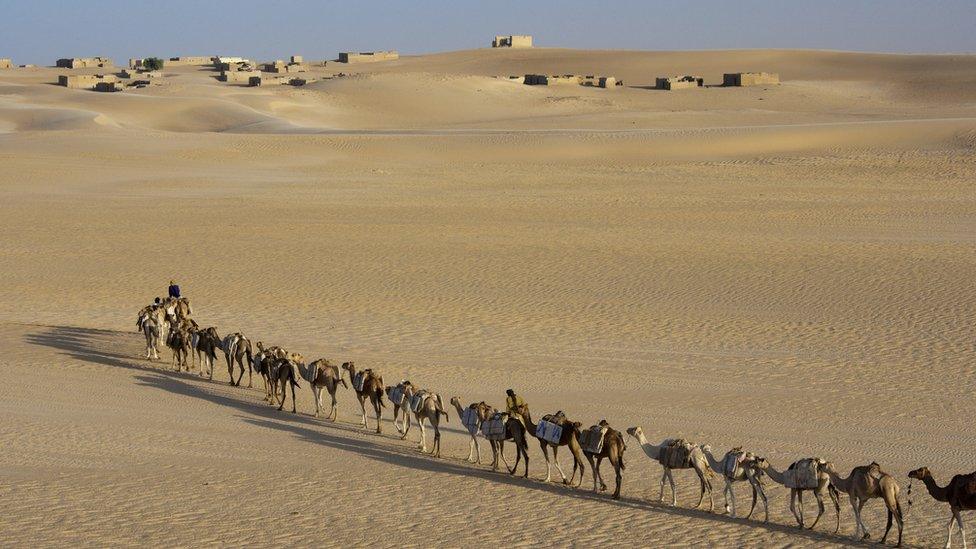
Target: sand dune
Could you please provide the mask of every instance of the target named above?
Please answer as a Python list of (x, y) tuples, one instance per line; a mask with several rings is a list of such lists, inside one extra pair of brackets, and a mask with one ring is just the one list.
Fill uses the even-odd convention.
[[(697, 491), (691, 473), (678, 473), (679, 508), (656, 504), (660, 469), (629, 439), (621, 502), (590, 491), (543, 483), (543, 454), (532, 444), (528, 481), (464, 463), (468, 441), (452, 411), (439, 460), (418, 454), (415, 440), (362, 432), (350, 393), (341, 391), (338, 423), (313, 418), (310, 391), (301, 388), (296, 416), (263, 405), (260, 391), (231, 388), (221, 365), (213, 382), (171, 371), (167, 361), (147, 363), (133, 315), (176, 277), (193, 302), (198, 322), (317, 357), (347, 360), (464, 400), (501, 404), (506, 387), (519, 389), (537, 415), (561, 409), (587, 426), (605, 418), (617, 429), (640, 424), (651, 439), (679, 436), (710, 444), (717, 454), (739, 444), (765, 455), (778, 467), (811, 454), (831, 459), (842, 471), (877, 459), (907, 489), (907, 470), (927, 464), (941, 481), (976, 468), (971, 452), (976, 310), (976, 154), (976, 57), (885, 55), (798, 51), (632, 52), (540, 49), (454, 52), (354, 67), (317, 67), (313, 76), (355, 73), (297, 88), (247, 88), (216, 83), (213, 71), (179, 67), (154, 87), (113, 95), (58, 88), (55, 69), (0, 70), (0, 272), (0, 336), (4, 342), (2, 399), (0, 508), (7, 545), (310, 545), (333, 539), (347, 545), (656, 545), (817, 546), (850, 544), (855, 525), (845, 499), (839, 536), (822, 523), (812, 533), (794, 528), (785, 489), (769, 487), (771, 523), (732, 519), (718, 512), (691, 511)], [(661, 92), (645, 89), (657, 75), (690, 72), (715, 82), (724, 70), (779, 70), (782, 87)], [(942, 542), (948, 511), (915, 485), (905, 544), (927, 548)], [(493, 76), (528, 72), (613, 74), (628, 84), (617, 90), (524, 87)], [(882, 505), (872, 501), (866, 520), (876, 538), (883, 529)]]

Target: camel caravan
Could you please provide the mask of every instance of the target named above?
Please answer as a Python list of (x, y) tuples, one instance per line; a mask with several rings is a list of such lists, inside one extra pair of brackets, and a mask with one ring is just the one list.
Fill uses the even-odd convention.
[[(872, 538), (861, 512), (869, 499), (882, 499), (887, 511), (887, 523), (880, 542), (884, 544), (894, 523), (898, 527), (897, 547), (901, 545), (906, 511), (897, 479), (875, 463), (856, 467), (844, 478), (827, 459), (807, 457), (794, 461), (784, 470), (776, 469), (766, 458), (736, 446), (717, 459), (708, 445), (670, 437), (657, 444), (650, 443), (639, 425), (617, 432), (605, 419), (585, 429), (560, 411), (544, 415), (536, 424), (523, 398), (508, 389), (505, 409), (496, 409), (482, 400), (464, 406), (459, 395), (448, 400), (470, 438), (468, 462), (482, 464), (481, 438), (487, 441), (492, 452), (491, 469), (497, 472), (500, 461), (512, 476), (524, 461), (523, 477), (528, 478), (530, 438), (537, 440), (546, 463), (545, 482), (551, 482), (553, 465), (565, 485), (581, 486), (587, 462), (590, 466), (594, 493), (608, 490), (600, 470), (604, 459), (614, 468), (615, 486), (611, 498), (620, 499), (627, 446), (624, 434), (634, 439), (645, 455), (662, 467), (659, 500), (665, 502), (665, 487), (670, 488), (670, 506), (677, 506), (674, 470), (693, 470), (701, 488), (695, 509), (702, 508), (707, 495), (710, 513), (714, 511), (713, 481), (723, 481), (724, 512), (734, 519), (737, 515), (734, 483), (747, 483), (752, 492), (752, 503), (744, 519), (749, 520), (761, 499), (766, 523), (770, 520), (765, 478), (790, 490), (790, 509), (799, 528), (814, 529), (826, 511), (825, 498), (830, 500), (835, 514), (834, 534), (840, 529), (840, 493), (848, 496), (855, 520), (855, 540)], [(358, 369), (351, 360), (338, 366), (325, 357), (307, 363), (303, 355), (251, 340), (239, 331), (220, 338), (216, 327), (201, 328), (193, 318), (190, 302), (171, 281), (170, 296), (144, 307), (137, 315), (137, 330), (145, 336), (147, 361), (160, 360), (159, 351), (165, 346), (171, 350), (173, 367), (178, 373), (196, 368), (199, 375), (212, 380), (218, 352), (224, 355), (231, 386), (240, 386), (246, 369), (250, 389), (255, 371), (263, 380), (266, 402), (282, 411), (290, 387), (293, 414), (297, 412), (295, 390), (305, 383), (311, 388), (317, 418), (323, 410), (323, 389), (332, 399), (326, 418), (334, 423), (338, 418), (338, 388), (351, 389), (360, 406), (362, 428), (369, 430), (369, 409), (376, 419), (375, 433), (382, 433), (383, 409), (392, 406), (392, 422), (401, 439), (407, 439), (412, 423), (416, 423), (420, 432), (418, 450), (440, 458), (441, 422), (450, 419), (441, 394), (417, 387), (407, 379), (386, 387), (380, 374), (372, 369)], [(945, 547), (951, 546), (953, 526), (957, 526), (965, 548), (967, 535), (959, 512), (976, 509), (976, 473), (954, 476), (946, 487), (939, 487), (926, 467), (909, 472), (909, 479), (922, 481), (934, 501), (949, 503), (951, 513)], [(817, 502), (818, 513), (809, 526), (803, 510), (803, 496), (810, 491)], [(558, 450), (566, 446), (574, 462), (568, 478), (557, 460)], [(515, 444), (515, 462), (510, 465), (503, 452), (506, 441)], [(433, 430), (432, 447), (427, 446), (427, 426)]]

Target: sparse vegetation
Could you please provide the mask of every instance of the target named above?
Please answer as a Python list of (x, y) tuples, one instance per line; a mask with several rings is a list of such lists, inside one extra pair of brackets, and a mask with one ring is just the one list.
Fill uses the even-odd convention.
[(164, 62), (162, 59), (154, 57), (150, 57), (143, 60), (143, 67), (147, 70), (160, 70), (163, 68)]

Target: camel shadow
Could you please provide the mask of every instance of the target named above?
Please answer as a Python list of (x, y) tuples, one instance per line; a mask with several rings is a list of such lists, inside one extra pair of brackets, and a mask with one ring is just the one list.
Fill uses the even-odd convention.
[[(803, 530), (787, 524), (747, 520), (690, 508), (676, 507), (635, 497), (623, 497), (615, 501), (605, 494), (597, 494), (586, 488), (578, 488), (509, 474), (504, 470), (497, 472), (458, 458), (438, 458), (417, 452), (412, 440), (410, 446), (391, 444), (401, 439), (398, 434), (372, 435), (360, 426), (342, 422), (330, 422), (309, 416), (278, 411), (275, 406), (244, 399), (250, 393), (261, 394), (259, 389), (227, 394), (209, 389), (217, 385), (227, 387), (224, 382), (209, 382), (192, 374), (162, 369), (152, 363), (139, 364), (143, 359), (122, 355), (110, 350), (113, 343), (107, 339), (117, 339), (123, 332), (54, 325), (43, 332), (26, 334), (25, 339), (30, 344), (58, 349), (75, 360), (137, 371), (136, 382), (141, 386), (151, 387), (181, 396), (204, 400), (239, 411), (237, 417), (247, 424), (288, 433), (305, 442), (326, 448), (354, 453), (381, 463), (432, 473), (440, 473), (479, 479), (546, 493), (630, 509), (657, 513), (665, 517), (672, 517), (705, 520), (726, 525), (743, 525), (762, 529), (768, 532), (800, 537), (811, 542), (877, 547), (877, 543), (858, 542), (845, 535), (822, 531)], [(532, 462), (542, 461), (536, 452)], [(467, 431), (457, 431), (467, 435)]]

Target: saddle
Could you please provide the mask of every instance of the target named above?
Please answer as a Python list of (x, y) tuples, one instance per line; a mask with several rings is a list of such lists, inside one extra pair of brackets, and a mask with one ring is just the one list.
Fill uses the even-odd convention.
[(741, 446), (733, 449), (728, 453), (726, 455), (722, 467), (723, 471), (722, 472), (727, 478), (734, 479), (737, 471), (742, 463), (745, 459), (746, 454), (742, 451)]
[(464, 409), (461, 419), (463, 425), (467, 427), (473, 427), (478, 425), (479, 419), (478, 412), (476, 404), (471, 404), (468, 408)]
[(804, 458), (793, 463), (784, 474), (784, 486), (793, 489), (816, 489), (819, 485), (819, 467), (826, 462), (819, 458)]
[(431, 397), (433, 393), (431, 393), (426, 390), (421, 390), (411, 396), (409, 405), (411, 410), (416, 413), (420, 411), (424, 405), (427, 399)]
[(559, 444), (563, 431), (563, 425), (566, 421), (564, 415), (561, 411), (554, 414), (545, 415), (536, 427), (536, 437), (549, 443), (554, 445)]
[(582, 432), (580, 441), (581, 445), (586, 452), (593, 454), (599, 454), (602, 450), (607, 432), (609, 431), (609, 427), (597, 424), (592, 426), (588, 429)]
[(357, 372), (353, 379), (353, 385), (354, 389), (358, 392), (362, 392), (364, 388), (366, 382), (373, 374), (371, 369), (364, 369), (363, 371)]
[(659, 460), (662, 464), (669, 468), (688, 468), (690, 465), (690, 458), (691, 452), (694, 446), (684, 439), (672, 439), (665, 447), (661, 448)]
[(495, 412), (489, 419), (482, 423), (481, 430), (486, 439), (500, 441), (506, 439), (507, 431), (506, 427), (509, 416), (506, 412)]

